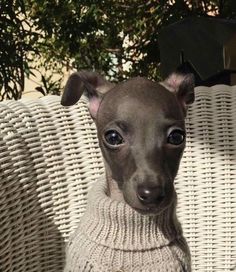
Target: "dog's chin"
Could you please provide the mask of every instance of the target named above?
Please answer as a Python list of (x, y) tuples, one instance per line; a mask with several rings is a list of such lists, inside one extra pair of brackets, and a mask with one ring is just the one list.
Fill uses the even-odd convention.
[(142, 208), (132, 207), (135, 211), (143, 215), (150, 216), (156, 216), (160, 214), (165, 211), (168, 207), (168, 206), (164, 207), (146, 207)]
[(139, 207), (128, 204), (132, 208), (137, 212), (143, 215), (152, 216), (156, 216), (160, 214), (166, 210), (172, 203), (173, 202), (165, 203), (163, 202), (156, 206), (152, 206), (150, 207), (142, 205), (140, 206)]
[(153, 216), (157, 215), (161, 213), (161, 210), (158, 209), (157, 211), (157, 209), (149, 208), (144, 209), (136, 208), (133, 207), (133, 209), (137, 212), (142, 215), (149, 216)]

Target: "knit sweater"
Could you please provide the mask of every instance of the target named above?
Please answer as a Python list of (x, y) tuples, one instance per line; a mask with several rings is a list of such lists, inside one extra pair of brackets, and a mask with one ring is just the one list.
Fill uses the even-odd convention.
[(176, 217), (175, 208), (169, 207), (160, 214), (155, 216), (141, 215), (125, 203), (112, 200), (106, 194), (107, 188), (104, 176), (97, 182), (90, 191), (88, 195), (88, 203), (86, 211), (82, 217), (78, 228), (70, 238), (67, 247), (65, 272), (151, 272), (190, 272), (191, 270), (189, 249), (182, 234), (182, 229)]

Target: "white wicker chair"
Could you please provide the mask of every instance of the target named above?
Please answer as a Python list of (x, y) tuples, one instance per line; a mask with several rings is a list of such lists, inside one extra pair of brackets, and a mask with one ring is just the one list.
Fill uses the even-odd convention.
[[(90, 186), (103, 171), (103, 164), (97, 142), (95, 127), (88, 113), (85, 98), (75, 106), (68, 108), (60, 106), (60, 97), (50, 96), (41, 99), (29, 101), (25, 100), (4, 102), (0, 103), (0, 259), (0, 272), (59, 272), (63, 270), (65, 244), (69, 235), (76, 227), (85, 208), (87, 191)], [(236, 87), (219, 85), (211, 88), (201, 87), (196, 88), (196, 103), (190, 108), (187, 120), (188, 142), (176, 183), (176, 188), (178, 192), (178, 213), (191, 249), (192, 257), (193, 271), (204, 272), (227, 272), (236, 270), (236, 118)]]

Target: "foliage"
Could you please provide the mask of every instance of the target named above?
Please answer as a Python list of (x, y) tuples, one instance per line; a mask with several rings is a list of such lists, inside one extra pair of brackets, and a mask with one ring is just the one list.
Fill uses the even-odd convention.
[[(119, 80), (136, 75), (141, 75), (156, 79), (160, 77), (159, 71), (160, 57), (158, 46), (158, 35), (163, 27), (189, 16), (207, 16), (211, 13), (224, 18), (235, 18), (236, 14), (235, 0), (200, 1), (175, 0), (169, 1), (141, 0), (23, 0), (5, 1), (5, 7), (10, 1), (12, 6), (11, 13), (19, 20), (19, 12), (24, 21), (17, 21), (12, 27), (7, 20), (3, 27), (11, 39), (1, 39), (1, 47), (7, 48), (6, 40), (18, 39), (21, 51), (14, 49), (11, 60), (11, 67), (19, 63), (14, 55), (20, 55), (21, 73), (16, 72), (19, 68), (14, 67), (16, 73), (11, 73), (11, 79), (16, 78), (20, 74), (19, 87), (15, 85), (8, 90), (9, 82), (3, 84), (3, 70), (0, 66), (0, 84), (5, 87), (5, 92), (10, 94), (14, 91), (17, 95), (12, 97), (18, 98), (23, 89), (22, 79), (24, 71), (29, 73), (33, 69), (39, 69), (43, 67), (45, 71), (51, 71), (55, 73), (61, 73), (63, 67), (71, 69), (92, 69), (100, 71), (112, 80)], [(60, 87), (61, 81), (54, 83), (44, 75), (44, 93), (55, 91)], [(32, 67), (32, 63), (29, 58), (29, 53), (40, 60), (36, 67)], [(31, 34), (23, 31), (25, 20), (30, 27)], [(4, 54), (0, 59), (5, 59), (8, 54)], [(16, 38), (12, 33), (19, 33)], [(33, 30), (29, 23), (33, 24)], [(45, 83), (48, 79), (51, 83)], [(22, 31), (24, 35), (20, 36)]]
[(26, 13), (23, 1), (19, 0), (14, 1), (12, 0), (1, 0), (0, 11), (0, 81), (0, 95), (1, 99), (17, 99), (21, 97), (22, 92), (24, 89), (24, 76), (30, 74), (30, 68), (29, 66), (31, 61), (27, 54), (30, 51), (35, 52), (36, 50), (33, 45), (39, 35), (32, 30), (32, 26), (26, 18)]

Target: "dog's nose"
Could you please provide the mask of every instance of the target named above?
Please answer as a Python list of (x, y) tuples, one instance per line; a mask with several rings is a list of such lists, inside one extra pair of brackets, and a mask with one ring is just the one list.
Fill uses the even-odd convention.
[(159, 186), (155, 186), (139, 185), (137, 189), (137, 194), (138, 198), (144, 205), (153, 204), (157, 204), (165, 197), (165, 193), (163, 187)]

